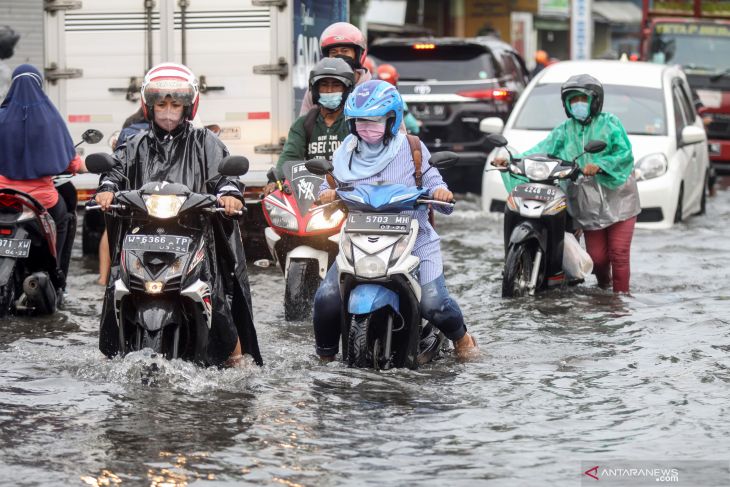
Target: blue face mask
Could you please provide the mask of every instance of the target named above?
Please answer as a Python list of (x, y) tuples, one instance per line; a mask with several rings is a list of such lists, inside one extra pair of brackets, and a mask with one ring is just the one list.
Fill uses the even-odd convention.
[(341, 105), (343, 93), (341, 92), (337, 92), (333, 93), (321, 93), (319, 99), (318, 104), (326, 108), (333, 110), (337, 109)]
[(575, 102), (570, 104), (570, 110), (573, 116), (577, 119), (583, 121), (587, 119), (590, 113), (589, 106), (588, 102)]

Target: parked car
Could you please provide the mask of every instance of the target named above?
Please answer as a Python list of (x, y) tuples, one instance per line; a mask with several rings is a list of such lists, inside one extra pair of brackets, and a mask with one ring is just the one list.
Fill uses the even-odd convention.
[(459, 192), (481, 192), (480, 180), (486, 156), (492, 148), (479, 130), (479, 122), (486, 117), (499, 117), (506, 119), (528, 82), (528, 73), (523, 61), (512, 47), (496, 38), (484, 37), (467, 39), (422, 37), (424, 38), (388, 38), (375, 41), (368, 50), (377, 64), (388, 63), (395, 66), (400, 76), (398, 87), (412, 114), (422, 122), (420, 137), (431, 152), (446, 150), (458, 152), (460, 156), (459, 164), (443, 173), (452, 190)]
[[(583, 73), (592, 74), (604, 84), (605, 97), (603, 110), (614, 114), (623, 122), (633, 148), (635, 167), (642, 211), (638, 218), (638, 226), (646, 228), (667, 228), (691, 215), (704, 212), (710, 168), (706, 136), (701, 119), (695, 109), (685, 74), (679, 67), (636, 62), (606, 61), (572, 61), (554, 64), (542, 71), (528, 86), (506, 123), (495, 117), (482, 120), (479, 128), (486, 133), (502, 133), (514, 148), (515, 153), (528, 149), (544, 138), (550, 130), (565, 120), (565, 113), (561, 104), (560, 85), (571, 76)], [(483, 175), (482, 205), (485, 210), (502, 212), (507, 195), (500, 174), (490, 170)], [(489, 156), (490, 160), (502, 149), (496, 149)]]

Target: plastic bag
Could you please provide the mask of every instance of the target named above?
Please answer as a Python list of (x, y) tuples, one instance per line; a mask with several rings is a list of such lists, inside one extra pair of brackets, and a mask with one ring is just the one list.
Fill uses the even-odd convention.
[(573, 233), (566, 232), (564, 237), (563, 260), (563, 269), (568, 279), (573, 280), (585, 279), (593, 271), (593, 261), (587, 252), (580, 244)]

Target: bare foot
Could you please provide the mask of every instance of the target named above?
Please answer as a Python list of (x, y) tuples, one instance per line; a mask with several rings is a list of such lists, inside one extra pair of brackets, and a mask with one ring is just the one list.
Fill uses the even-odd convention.
[(479, 349), (475, 339), (467, 332), (461, 339), (454, 341), (454, 350), (459, 361), (468, 361), (476, 358), (479, 354)]

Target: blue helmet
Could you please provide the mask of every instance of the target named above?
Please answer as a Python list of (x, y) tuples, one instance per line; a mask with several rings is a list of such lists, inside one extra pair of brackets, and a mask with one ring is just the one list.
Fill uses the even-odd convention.
[(349, 121), (351, 133), (356, 134), (354, 119), (360, 118), (375, 119), (383, 116), (386, 120), (386, 137), (397, 135), (403, 119), (403, 101), (397, 89), (390, 83), (380, 80), (371, 80), (357, 86), (348, 97), (345, 106), (344, 112)]

